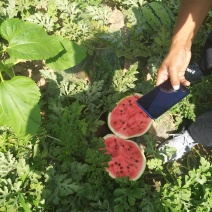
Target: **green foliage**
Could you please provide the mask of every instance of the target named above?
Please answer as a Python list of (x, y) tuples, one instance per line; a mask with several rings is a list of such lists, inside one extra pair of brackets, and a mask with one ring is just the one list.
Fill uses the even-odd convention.
[(74, 66), (79, 63), (84, 59), (86, 55), (82, 48), (75, 43), (68, 40), (60, 36), (56, 36), (56, 39), (60, 41), (60, 42), (63, 46), (63, 51), (53, 58), (47, 59), (46, 62), (47, 67), (48, 67), (54, 70), (64, 70)]
[(111, 3), (112, 3), (117, 6), (125, 9), (128, 9), (132, 7), (138, 7), (143, 5), (146, 1), (144, 0), (107, 0)]
[[(211, 158), (209, 149), (206, 153), (193, 150), (183, 159), (173, 163), (163, 164), (163, 159), (156, 147), (156, 139), (148, 134), (132, 140), (140, 144), (141, 140), (146, 142), (145, 153), (147, 160), (146, 170), (139, 180), (131, 182), (128, 178), (118, 179), (112, 179), (105, 170), (107, 163), (111, 158), (99, 149), (104, 147), (103, 136), (111, 131), (107, 128), (107, 114), (121, 98), (134, 92), (145, 94), (154, 87), (156, 72), (169, 48), (173, 24), (168, 31), (165, 26), (155, 27), (152, 33), (147, 33), (145, 24), (148, 17), (143, 17), (143, 7), (153, 1), (133, 0), (91, 0), (87, 1), (77, 0), (37, 0), (33, 1), (25, 0), (0, 0), (0, 30), (1, 36), (0, 49), (1, 53), (0, 70), (0, 99), (0, 124), (5, 126), (0, 126), (0, 211), (55, 211), (59, 212), (82, 211), (140, 211), (144, 212), (155, 211), (210, 211), (212, 207)], [(196, 115), (211, 109), (211, 76), (201, 78), (203, 81), (190, 86), (191, 94), (168, 112), (174, 119), (176, 125), (180, 125), (184, 119), (195, 120)], [(16, 75), (15, 65), (24, 60), (43, 60), (43, 66), (40, 71), (47, 84), (40, 90), (30, 78)], [(211, 14), (208, 15), (194, 42), (192, 61), (197, 61), (206, 35), (211, 28)], [(177, 15), (180, 1), (171, 0), (167, 1), (159, 1), (168, 7), (174, 20)], [(122, 28), (112, 29), (111, 15), (114, 15), (114, 7), (122, 15), (121, 22), (117, 16), (117, 23), (125, 22)], [(33, 74), (36, 67), (30, 67)], [(146, 80), (148, 73), (150, 80)], [(86, 58), (85, 51), (89, 54)], [(29, 133), (34, 135), (25, 136)]]
[[(9, 19), (2, 22), (0, 29), (0, 35), (9, 43), (2, 49), (2, 54), (7, 52), (10, 57), (8, 60), (3, 60), (0, 64), (0, 72), (1, 82), (0, 86), (1, 96), (1, 120), (0, 124), (5, 126), (12, 127), (13, 130), (20, 135), (35, 134), (39, 128), (40, 122), (40, 113), (38, 105), (40, 97), (39, 89), (33, 81), (26, 77), (14, 76), (12, 68), (18, 61), (18, 59), (35, 60), (47, 59), (56, 56), (56, 58), (51, 59), (49, 62), (49, 67), (62, 70), (73, 66), (80, 62), (85, 56), (84, 52), (80, 47), (66, 39), (62, 39), (61, 37), (53, 36), (49, 36), (43, 28), (35, 24), (22, 21), (18, 19)], [(12, 79), (8, 80), (4, 80), (2, 73), (5, 72)], [(69, 60), (64, 64), (63, 60)]]
[(204, 76), (202, 77), (202, 81), (192, 85), (189, 89), (190, 89), (190, 94), (182, 101), (178, 104), (173, 107), (170, 111), (175, 120), (177, 125), (181, 124), (183, 120), (184, 119), (195, 120), (196, 116), (200, 115), (205, 112), (209, 111), (212, 109), (210, 104), (212, 91), (211, 90), (211, 77), (210, 75), (208, 76)]
[[(43, 28), (35, 24), (29, 23), (24, 22), (17, 19), (10, 19), (5, 21), (1, 24), (1, 28), (0, 33), (2, 37), (8, 41), (8, 46), (4, 51), (8, 52), (11, 57), (17, 59), (30, 59), (35, 60), (46, 59), (54, 56), (64, 49), (58, 40), (53, 37), (47, 35), (47, 34)], [(54, 46), (54, 48), (50, 47)]]
[(35, 83), (31, 79), (21, 76), (12, 78), (11, 80), (3, 81), (0, 85), (1, 97), (0, 95), (1, 106), (0, 113), (1, 121), (1, 125), (9, 126), (13, 128), (18, 134), (26, 135), (27, 134), (35, 134), (37, 131), (40, 124), (40, 112), (37, 104), (40, 98), (40, 93), (38, 88)]
[(77, 191), (79, 191), (81, 186), (74, 182), (73, 181), (72, 179), (65, 174), (61, 174), (61, 175), (55, 173), (55, 170), (48, 170), (48, 183), (50, 185), (46, 188), (45, 192), (45, 197), (47, 197), (46, 195), (50, 195), (48, 199), (49, 202), (51, 202), (56, 205), (59, 205), (62, 200), (67, 197), (73, 194), (76, 194)]
[(16, 169), (17, 162), (16, 160), (10, 152), (6, 152), (6, 153), (5, 155), (2, 151), (0, 154), (0, 162), (1, 162), (0, 166), (2, 171), (1, 172), (1, 178), (5, 177), (6, 176), (15, 169)]
[(210, 211), (211, 207), (210, 198), (207, 197), (211, 195), (211, 193), (208, 193), (208, 189), (205, 194), (204, 188), (206, 187), (210, 188), (211, 186), (211, 179), (210, 181), (211, 173), (211, 167), (210, 162), (205, 159), (206, 158), (201, 157), (200, 159), (200, 163), (198, 168), (194, 168), (188, 172), (189, 173), (183, 177), (185, 178), (179, 177), (178, 176), (175, 186), (171, 183), (167, 183), (163, 186), (162, 191), (163, 198), (162, 199), (163, 205), (168, 209), (172, 210), (173, 207), (177, 210), (175, 211), (183, 210), (183, 211), (196, 209), (198, 206), (198, 211)]
[(178, 124), (182, 123), (183, 118), (189, 119), (194, 121), (196, 117), (195, 110), (195, 104), (192, 104), (190, 100), (190, 99), (192, 95), (190, 93), (189, 96), (182, 100), (179, 104), (174, 106), (171, 110), (172, 115), (173, 115), (177, 125), (180, 125)]
[(132, 182), (131, 184), (126, 187), (122, 185), (121, 188), (117, 188), (114, 192), (115, 199), (114, 200), (115, 205), (114, 210), (115, 211), (120, 211), (130, 210), (130, 207), (135, 205), (136, 201), (137, 200), (141, 199), (142, 195), (142, 188), (138, 188), (139, 184), (138, 182)]
[(121, 70), (117, 70), (114, 74), (113, 80), (113, 84), (114, 90), (118, 91), (119, 92), (125, 92), (129, 90), (129, 89), (133, 89), (135, 86), (135, 81), (137, 81), (137, 78), (134, 76), (138, 73), (136, 69), (137, 68), (131, 68), (129, 71), (125, 72), (124, 72)]
[[(10, 150), (5, 153), (1, 153), (1, 167), (4, 171), (2, 173), (0, 183), (0, 206), (1, 204), (0, 210), (3, 211), (19, 210), (23, 207), (25, 211), (31, 211), (30, 208), (35, 207), (40, 208), (43, 201), (41, 197), (42, 191), (44, 187), (42, 182), (40, 181), (42, 174), (37, 170), (35, 170), (29, 159), (31, 154), (27, 153), (24, 157), (13, 149)], [(26, 149), (21, 151), (23, 152), (21, 153), (29, 151), (30, 150)]]
[(212, 101), (211, 97), (212, 91), (211, 87), (212, 79), (210, 75), (208, 76), (204, 76), (202, 77), (202, 81), (192, 86), (192, 97), (191, 102), (196, 105), (195, 106), (196, 112), (198, 115), (204, 113), (202, 112), (208, 111), (212, 109), (211, 106), (211, 101)]

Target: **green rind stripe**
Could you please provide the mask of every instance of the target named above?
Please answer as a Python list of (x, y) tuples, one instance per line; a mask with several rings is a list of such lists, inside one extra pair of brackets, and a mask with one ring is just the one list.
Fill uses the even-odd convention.
[(166, 12), (169, 16), (171, 21), (174, 22), (173, 17), (170, 13), (171, 12), (169, 8), (165, 6), (164, 5), (164, 10), (165, 8)]
[(149, 23), (149, 22), (144, 23), (147, 25), (148, 25), (149, 28), (154, 31), (154, 29)]
[(145, 29), (151, 33), (151, 31), (153, 32), (159, 27), (163, 25), (168, 25), (171, 29), (173, 25), (173, 20), (172, 11), (167, 7), (159, 2), (152, 2), (150, 3), (145, 5), (142, 10), (142, 15), (145, 21), (144, 29)]
[[(149, 4), (147, 5), (148, 7), (154, 15), (156, 18), (157, 16), (157, 18), (161, 25), (162, 24), (163, 24), (160, 18), (155, 11), (153, 7)], [(157, 3), (160, 7), (162, 5), (158, 3)], [(155, 3), (156, 3), (156, 2), (155, 1)]]
[(174, 17), (170, 14), (171, 12), (168, 7), (164, 6), (164, 8), (167, 14), (169, 15), (170, 19), (170, 27), (172, 27), (172, 25), (174, 22)]

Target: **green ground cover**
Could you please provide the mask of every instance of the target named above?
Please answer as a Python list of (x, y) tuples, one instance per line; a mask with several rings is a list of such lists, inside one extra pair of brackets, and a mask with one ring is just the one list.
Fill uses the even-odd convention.
[[(164, 165), (156, 147), (163, 137), (161, 134), (148, 132), (144, 135), (133, 140), (139, 144), (145, 144), (145, 155), (147, 159), (147, 168), (139, 180), (133, 181), (127, 179), (112, 179), (104, 169), (103, 162), (110, 161), (110, 156), (104, 154), (98, 149), (104, 146), (103, 136), (110, 132), (107, 126), (106, 117), (118, 100), (134, 92), (144, 94), (151, 90), (155, 84), (156, 72), (167, 52), (179, 5), (179, 1), (170, 0), (157, 2), (171, 11), (167, 14), (171, 19), (167, 23), (167, 16), (156, 11), (153, 16), (148, 13), (144, 15), (143, 10), (151, 0), (91, 0), (87, 1), (77, 0), (7, 0), (0, 0), (0, 49), (1, 53), (0, 70), (1, 81), (0, 124), (0, 211), (27, 211), (55, 211), (59, 212), (80, 211), (161, 211), (211, 211), (212, 206), (211, 155), (211, 148), (198, 147), (194, 149), (182, 160)], [(190, 94), (181, 102), (155, 122), (156, 129), (160, 128), (161, 121), (170, 130), (181, 130), (182, 126), (190, 124), (200, 114), (211, 109), (212, 105), (212, 76), (206, 76), (200, 82), (190, 86)], [(198, 61), (201, 50), (208, 33), (212, 30), (212, 17), (211, 12), (204, 22), (194, 42), (192, 49), (192, 62)]]

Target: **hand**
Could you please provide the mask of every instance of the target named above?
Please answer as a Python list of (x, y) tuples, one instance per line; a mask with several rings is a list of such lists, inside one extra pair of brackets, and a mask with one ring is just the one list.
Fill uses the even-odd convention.
[(169, 78), (172, 85), (175, 90), (178, 90), (180, 86), (180, 82), (186, 86), (190, 86), (190, 82), (185, 79), (185, 73), (186, 69), (189, 64), (191, 57), (191, 51), (189, 50), (187, 50), (182, 47), (171, 47), (169, 52), (168, 54), (162, 63), (159, 70), (158, 69), (156, 85), (158, 85), (165, 81)]

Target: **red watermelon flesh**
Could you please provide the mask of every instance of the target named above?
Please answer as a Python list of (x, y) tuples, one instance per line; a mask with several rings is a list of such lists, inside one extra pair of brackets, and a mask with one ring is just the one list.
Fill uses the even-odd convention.
[(108, 162), (108, 166), (106, 169), (109, 173), (109, 175), (113, 178), (125, 177), (129, 177), (130, 180), (136, 180), (140, 178), (144, 171), (146, 166), (146, 159), (143, 153), (143, 152), (135, 142), (130, 140), (126, 140), (122, 139), (117, 136), (112, 134), (109, 134), (104, 137), (106, 149), (106, 154), (110, 154), (112, 158), (112, 160)]
[(129, 96), (119, 101), (114, 109), (109, 113), (108, 118), (108, 125), (110, 129), (113, 133), (121, 138), (126, 139), (140, 136), (147, 132), (150, 127), (152, 123), (152, 119), (138, 106), (136, 102), (142, 95), (137, 93)]

